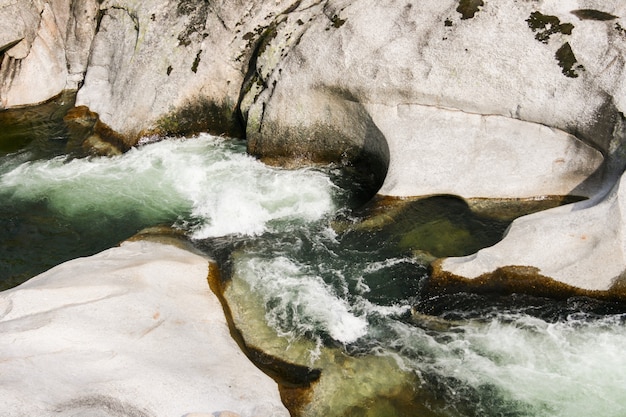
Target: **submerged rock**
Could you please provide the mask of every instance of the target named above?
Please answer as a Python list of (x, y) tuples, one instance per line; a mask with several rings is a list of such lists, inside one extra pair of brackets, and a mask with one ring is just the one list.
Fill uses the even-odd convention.
[[(267, 324), (267, 306), (273, 302), (263, 298), (268, 294), (260, 294), (254, 283), (268, 278), (249, 266), (246, 254), (235, 252), (232, 259), (232, 276), (225, 282), (218, 282), (216, 293), (220, 293), (228, 309), (229, 317), (245, 345), (301, 368), (316, 371), (314, 380), (285, 381), (284, 374), (278, 378), (283, 400), (289, 407), (292, 417), (338, 417), (416, 415), (431, 417), (445, 417), (445, 404), (429, 390), (422, 386), (418, 376), (409, 370), (401, 367), (392, 355), (370, 353), (349, 355), (340, 345), (333, 346), (315, 341), (307, 337), (300, 337), (287, 331), (281, 332)], [(340, 317), (335, 305), (322, 305), (322, 309), (329, 310), (333, 319), (346, 325), (342, 330), (346, 333), (353, 331), (354, 323), (344, 317)], [(287, 291), (284, 296), (289, 299)], [(301, 281), (302, 287), (307, 285)]]
[(279, 397), (276, 383), (252, 364), (232, 338), (220, 303), (208, 287), (207, 276), (214, 266), (205, 258), (177, 247), (146, 241), (133, 241), (90, 257), (66, 262), (16, 288), (0, 293), (0, 397), (5, 416), (42, 415), (68, 416), (85, 415), (181, 416), (190, 415), (289, 416)]
[(621, 179), (607, 195), (597, 203), (585, 201), (544, 211), (520, 218), (513, 222), (505, 238), (499, 243), (467, 257), (444, 259), (435, 267), (431, 285), (441, 288), (451, 285), (460, 285), (468, 288), (514, 292), (528, 292), (540, 295), (566, 296), (580, 294), (603, 298), (626, 301), (624, 242), (624, 233), (620, 225), (626, 222), (623, 207), (626, 190)]

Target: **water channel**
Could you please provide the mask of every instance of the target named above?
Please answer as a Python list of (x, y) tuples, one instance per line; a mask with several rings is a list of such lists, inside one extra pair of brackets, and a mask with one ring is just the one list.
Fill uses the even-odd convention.
[(304, 412), (308, 415), (385, 416), (622, 416), (626, 414), (626, 307), (581, 297), (553, 300), (520, 295), (422, 294), (424, 284), (428, 279), (428, 262), (435, 257), (465, 255), (499, 241), (509, 222), (475, 216), (461, 200), (446, 195), (399, 205), (378, 201), (363, 205), (365, 191), (355, 176), (333, 165), (292, 170), (268, 167), (245, 153), (245, 142), (202, 134), (187, 138), (152, 138), (118, 157), (81, 156), (67, 147), (67, 138), (57, 117), (36, 113), (16, 118), (5, 112), (0, 119), (0, 287), (8, 289), (65, 260), (90, 255), (115, 245), (147, 227), (164, 225), (184, 232), (198, 248), (219, 261), (228, 284), (225, 295), (244, 334), (254, 345), (322, 372), (313, 406)]

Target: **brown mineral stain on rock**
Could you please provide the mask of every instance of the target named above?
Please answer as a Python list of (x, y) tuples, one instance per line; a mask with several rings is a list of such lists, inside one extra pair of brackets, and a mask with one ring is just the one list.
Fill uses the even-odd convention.
[(583, 296), (608, 301), (626, 302), (626, 278), (617, 278), (614, 285), (608, 291), (588, 290), (579, 288), (557, 281), (550, 277), (541, 274), (539, 269), (535, 267), (514, 265), (501, 267), (472, 279), (460, 276), (447, 271), (442, 268), (443, 259), (439, 259), (431, 264), (431, 277), (425, 287), (425, 294), (437, 294), (466, 292), (480, 294), (491, 294), (506, 295), (517, 293), (540, 297), (546, 297), (556, 299), (565, 299), (576, 296)]
[(101, 155), (116, 155), (127, 151), (136, 142), (130, 138), (125, 137), (116, 132), (107, 125), (100, 121), (98, 114), (92, 111), (86, 106), (80, 106), (70, 109), (63, 118), (69, 133), (68, 150), (81, 149), (86, 152)]
[(490, 199), (484, 198), (473, 198), (467, 199), (470, 209), (475, 213), (491, 218), (511, 221), (516, 218), (552, 208), (585, 200), (586, 197), (571, 195), (545, 195), (540, 196), (525, 198)]

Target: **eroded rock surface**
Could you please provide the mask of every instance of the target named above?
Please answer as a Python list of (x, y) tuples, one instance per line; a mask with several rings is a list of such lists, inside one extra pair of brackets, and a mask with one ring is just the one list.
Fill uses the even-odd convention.
[(276, 383), (252, 364), (231, 337), (220, 302), (208, 287), (209, 260), (177, 247), (145, 241), (134, 241), (90, 257), (67, 262), (13, 289), (0, 294), (0, 396), (4, 416), (74, 416), (81, 415), (150, 417), (191, 415), (286, 416), (290, 415), (282, 404)]
[(540, 276), (593, 292), (603, 290), (612, 295), (624, 272), (622, 220), (617, 205), (618, 186), (614, 187), (624, 169), (625, 112), (624, 90), (626, 38), (622, 22), (626, 17), (626, 7), (620, 2), (537, 2), (457, 2), (452, 0), (426, 4), (399, 2), (326, 2), (307, 19), (294, 15), (307, 29), (290, 24), (291, 19), (281, 22), (272, 41), (256, 61), (258, 90), (250, 90), (244, 101), (250, 152), (258, 155), (310, 158), (334, 147), (335, 155), (354, 154), (354, 149), (377, 149), (369, 143), (382, 137), (389, 148), (379, 153), (390, 165), (380, 194), (403, 197), (448, 193), (467, 198), (539, 198), (546, 195), (575, 195), (592, 198), (587, 202), (525, 217), (514, 223), (503, 242), (472, 257), (446, 260), (440, 267), (458, 277), (471, 278), (492, 274), (506, 266), (521, 267), (526, 273), (509, 275), (535, 284)]
[(35, 0), (18, 1), (3, 0), (0, 5), (0, 109), (40, 103), (60, 94), (65, 90), (76, 90), (83, 80), (91, 45), (96, 28), (97, 0), (78, 1), (64, 0), (51, 1)]
[[(591, 198), (591, 203), (549, 212), (551, 228), (598, 236), (616, 252), (622, 250), (621, 228), (600, 221), (582, 226), (572, 216), (612, 197), (610, 193), (625, 168), (626, 108), (626, 7), (621, 1), (582, 1), (542, 2), (445, 0), (436, 2), (316, 0), (231, 2), (110, 0), (82, 2), (66, 0), (31, 0), (19, 3), (7, 0), (0, 4), (1, 21), (0, 30), (0, 96), (3, 108), (41, 101), (67, 88), (77, 90), (76, 106), (83, 106), (130, 147), (140, 136), (156, 133), (179, 134), (201, 131), (247, 137), (249, 152), (271, 163), (285, 164), (333, 161), (366, 169), (382, 184), (381, 196), (411, 197), (447, 193), (466, 198), (536, 198), (567, 195)], [(515, 231), (528, 221), (540, 227), (544, 214), (515, 222), (504, 242), (490, 250), (490, 259), (501, 259), (492, 265), (484, 258), (480, 271), (495, 270), (498, 265), (520, 262), (554, 278), (579, 272), (541, 259), (561, 259), (569, 244), (561, 237)], [(607, 262), (593, 245), (581, 252), (581, 257)], [(604, 277), (604, 289), (616, 280), (615, 270)], [(523, 260), (510, 251), (523, 246)], [(97, 147), (102, 136), (90, 135)]]

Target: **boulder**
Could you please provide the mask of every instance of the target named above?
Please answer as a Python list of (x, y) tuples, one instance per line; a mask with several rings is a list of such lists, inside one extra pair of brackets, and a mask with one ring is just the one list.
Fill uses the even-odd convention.
[(626, 260), (624, 252), (626, 237), (623, 226), (626, 222), (624, 204), (626, 189), (623, 176), (610, 192), (598, 202), (585, 201), (544, 211), (520, 218), (513, 222), (503, 240), (490, 248), (483, 249), (470, 256), (445, 259), (435, 262), (429, 290), (435, 292), (457, 290), (512, 292), (523, 292), (543, 296), (564, 297), (581, 295), (626, 302)]
[(66, 416), (88, 415), (109, 416), (173, 416), (194, 415), (289, 416), (282, 404), (276, 383), (252, 364), (232, 338), (220, 302), (208, 287), (207, 276), (215, 266), (206, 258), (175, 246), (141, 240), (128, 242), (93, 256), (64, 263), (13, 289), (0, 293), (0, 396), (4, 416), (45, 415)]
[[(621, 62), (626, 40), (618, 20), (582, 20), (571, 12), (582, 7), (575, 2), (557, 7), (541, 3), (489, 2), (476, 9), (470, 18), (455, 0), (415, 4), (402, 1), (353, 3), (335, 1), (298, 8), (277, 23), (274, 36), (256, 59), (255, 84), (242, 100), (242, 112), (246, 117), (250, 152), (258, 156), (340, 160), (363, 149), (378, 152), (380, 161), (388, 161), (389, 172), (380, 193), (389, 196), (416, 196), (451, 192), (462, 197), (521, 197), (573, 193), (588, 197), (598, 191), (598, 182), (610, 164), (607, 181), (614, 182), (624, 166), (622, 157), (615, 155), (625, 134), (616, 127), (622, 124), (624, 72)], [(618, 1), (597, 6), (617, 16), (625, 10)]]
[(86, 107), (98, 114), (102, 122), (134, 142), (138, 137), (154, 133), (179, 134), (202, 131), (241, 137), (243, 133), (237, 109), (241, 87), (254, 46), (266, 28), (278, 14), (291, 5), (289, 1), (209, 2), (201, 0), (143, 2), (134, 0), (106, 0), (100, 5), (101, 21), (95, 36), (84, 84), (77, 93), (77, 105)]

